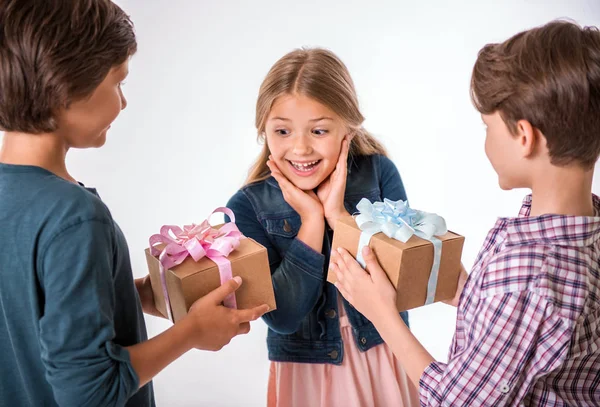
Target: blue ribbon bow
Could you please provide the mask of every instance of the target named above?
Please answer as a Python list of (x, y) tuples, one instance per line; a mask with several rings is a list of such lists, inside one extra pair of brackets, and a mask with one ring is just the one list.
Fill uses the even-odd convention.
[(359, 241), (357, 260), (364, 268), (365, 263), (361, 250), (368, 245), (372, 236), (381, 232), (391, 238), (405, 243), (414, 235), (432, 242), (434, 246), (434, 258), (427, 289), (426, 305), (433, 303), (437, 286), (442, 246), (442, 242), (434, 236), (444, 235), (448, 232), (444, 219), (436, 214), (415, 210), (409, 207), (408, 201), (393, 201), (386, 198), (383, 202), (376, 202), (372, 203), (364, 197), (357, 205), (359, 213), (355, 215), (355, 221), (362, 232)]

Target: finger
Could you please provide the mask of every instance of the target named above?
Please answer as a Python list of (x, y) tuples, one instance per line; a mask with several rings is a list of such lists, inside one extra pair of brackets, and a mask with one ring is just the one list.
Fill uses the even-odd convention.
[(366, 268), (374, 282), (376, 283), (385, 281), (389, 283), (389, 279), (380, 265), (375, 255), (371, 249), (367, 246), (365, 246), (362, 251), (362, 254), (366, 264)]
[(271, 170), (271, 174), (277, 181), (282, 189), (290, 191), (297, 189), (283, 174), (278, 168), (276, 164), (272, 161), (268, 161), (267, 164)]
[(317, 195), (321, 200), (321, 197), (326, 198), (329, 192), (331, 184), (331, 176), (328, 176), (318, 187), (317, 191)]
[(339, 282), (338, 281), (335, 285), (335, 286), (345, 299), (352, 304), (354, 303), (353, 298), (350, 294), (346, 289), (344, 285), (343, 285)]
[(239, 325), (237, 335), (243, 335), (249, 333), (251, 328), (249, 322), (244, 322)]
[(338, 251), (336, 250), (332, 250), (330, 256), (330, 264), (335, 267), (336, 271), (337, 272), (343, 274), (345, 268), (345, 264)]
[(269, 160), (267, 163), (266, 163), (270, 170), (272, 175), (274, 176), (277, 175), (283, 175), (274, 161)]
[(270, 310), (269, 306), (265, 304), (256, 307), (251, 309), (237, 310), (233, 310), (235, 317), (234, 315), (235, 320), (239, 323), (254, 321), (256, 320)]
[(343, 272), (333, 260), (334, 259), (331, 259), (329, 269), (329, 271), (333, 273), (337, 280), (340, 281), (344, 280), (344, 276), (345, 277)]
[(283, 173), (282, 175), (279, 171), (271, 169), (271, 176), (276, 179), (280, 186), (283, 184)]
[(271, 171), (272, 174), (275, 175), (283, 176), (283, 174), (277, 164), (274, 160), (273, 161), (270, 155), (269, 158), (269, 159), (266, 164), (268, 164), (267, 165)]
[(342, 249), (345, 254), (343, 255), (338, 252), (334, 256), (336, 260), (335, 262), (337, 275), (342, 287), (346, 289), (347, 292), (351, 292), (354, 287), (360, 287), (364, 284), (371, 281), (369, 276), (347, 251)]
[(242, 283), (241, 277), (237, 276), (232, 279), (226, 282), (208, 294), (207, 295), (210, 299), (210, 300), (216, 304), (221, 304), (227, 296), (233, 293), (239, 288)]
[(349, 147), (350, 143), (347, 137), (347, 135), (343, 140), (339, 158), (336, 167), (337, 170), (344, 174), (347, 172), (347, 163), (349, 152)]
[(322, 203), (325, 202), (328, 196), (329, 192), (329, 184), (325, 185), (324, 186), (325, 182), (324, 182), (318, 187), (317, 192), (317, 196), (318, 198)]
[(275, 179), (277, 181), (287, 203), (291, 197), (295, 192), (296, 187), (292, 184), (287, 179), (284, 175), (276, 171), (271, 173), (271, 174)]
[(306, 191), (307, 194), (314, 199), (319, 200), (319, 199), (316, 193), (312, 190), (308, 191)]
[(342, 161), (345, 165), (346, 163), (349, 155), (350, 143), (350, 138), (347, 136), (346, 136), (343, 142), (342, 146), (341, 157), (339, 157), (344, 159)]
[[(360, 265), (350, 253), (345, 249), (340, 247), (337, 250), (342, 263), (339, 267), (344, 267), (348, 270), (349, 274), (358, 275), (362, 274), (366, 274)], [(337, 262), (340, 263), (340, 261)]]
[(468, 279), (469, 275), (466, 269), (462, 263), (461, 262), (461, 267), (460, 280), (466, 281)]

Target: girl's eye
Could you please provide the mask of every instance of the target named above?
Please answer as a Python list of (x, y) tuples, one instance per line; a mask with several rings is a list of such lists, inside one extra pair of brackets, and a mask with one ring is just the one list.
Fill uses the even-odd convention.
[(275, 133), (282, 136), (286, 136), (290, 134), (290, 132), (288, 130), (284, 129), (278, 129), (274, 131), (276, 132)]
[(117, 85), (120, 87), (121, 87), (125, 86), (126, 82), (124, 81), (121, 82)]
[(320, 136), (324, 135), (328, 133), (328, 130), (322, 129), (315, 129), (314, 131), (313, 129), (313, 134)]

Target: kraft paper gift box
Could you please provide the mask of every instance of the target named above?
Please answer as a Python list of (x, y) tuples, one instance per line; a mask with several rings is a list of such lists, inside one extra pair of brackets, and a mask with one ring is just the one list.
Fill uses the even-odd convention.
[(233, 213), (227, 208), (218, 208), (212, 213), (221, 212), (229, 216), (233, 222), (217, 226), (211, 226), (207, 219), (202, 224), (180, 227), (167, 225), (162, 227), (160, 234), (153, 235), (150, 239), (150, 247), (145, 250), (156, 309), (173, 322), (181, 320), (195, 301), (209, 293), (231, 278), (239, 275), (243, 281), (241, 287), (224, 301), (224, 305), (232, 308), (247, 309), (264, 304), (269, 305), (270, 311), (276, 309), (275, 300), (266, 248), (249, 238), (243, 236), (235, 224)]
[[(464, 241), (464, 237), (447, 230), (444, 219), (434, 214), (414, 210), (409, 207), (407, 202), (386, 200), (373, 203), (364, 198), (357, 206), (360, 214), (340, 219), (336, 224), (332, 246), (332, 251), (342, 246), (364, 266), (361, 249), (368, 244), (397, 291), (397, 306), (399, 311), (403, 311), (440, 301), (452, 299), (455, 295), (461, 268), (461, 258)], [(327, 280), (332, 283), (336, 282), (335, 274), (329, 271)]]

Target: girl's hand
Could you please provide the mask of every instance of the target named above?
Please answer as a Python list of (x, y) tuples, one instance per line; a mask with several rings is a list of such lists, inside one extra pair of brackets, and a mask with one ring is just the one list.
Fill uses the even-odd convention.
[(282, 191), (285, 201), (300, 215), (302, 223), (297, 235), (298, 239), (319, 253), (322, 251), (323, 240), (325, 228), (325, 221), (323, 213), (323, 207), (316, 194), (312, 191), (305, 192), (297, 187), (284, 176), (279, 169), (274, 161), (269, 157), (267, 164), (271, 171), (271, 175), (277, 180)]
[(323, 219), (324, 213), (323, 207), (316, 194), (312, 191), (304, 191), (300, 189), (287, 179), (280, 170), (275, 162), (269, 156), (269, 161), (267, 161), (267, 165), (271, 171), (271, 175), (277, 180), (282, 191), (285, 200), (300, 216), (303, 222), (320, 218)]
[(317, 188), (317, 196), (323, 207), (324, 215), (331, 229), (334, 229), (338, 219), (343, 216), (350, 216), (344, 206), (344, 196), (346, 187), (347, 171), (347, 163), (349, 151), (350, 140), (349, 136), (345, 136), (342, 145), (339, 158), (335, 168), (331, 175)]
[(396, 305), (397, 292), (380, 266), (371, 249), (367, 246), (362, 251), (367, 268), (366, 272), (359, 264), (347, 251), (342, 248), (332, 251), (330, 269), (336, 274), (338, 281), (335, 285), (344, 297), (349, 302), (378, 328), (385, 325), (388, 321), (398, 316)]

